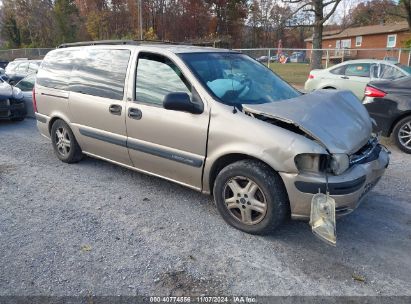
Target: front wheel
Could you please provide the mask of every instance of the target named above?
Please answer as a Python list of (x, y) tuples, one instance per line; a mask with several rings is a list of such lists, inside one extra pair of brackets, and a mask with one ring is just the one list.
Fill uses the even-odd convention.
[(289, 216), (289, 204), (287, 195), (282, 181), (279, 175), (264, 163), (253, 160), (242, 160), (229, 165), (222, 170), (218, 175), (215, 181), (214, 188), (214, 198), (219, 212), (225, 221), (232, 226), (247, 233), (254, 234), (267, 234), (279, 226)]
[(402, 151), (406, 153), (411, 154), (411, 116), (408, 116), (398, 122), (394, 128), (393, 133), (394, 139), (396, 144)]
[(68, 125), (64, 121), (60, 120), (56, 120), (52, 125), (51, 134), (52, 143), (56, 156), (62, 161), (68, 163), (73, 163), (77, 162), (81, 160), (83, 155), (81, 149), (76, 140), (72, 131)]

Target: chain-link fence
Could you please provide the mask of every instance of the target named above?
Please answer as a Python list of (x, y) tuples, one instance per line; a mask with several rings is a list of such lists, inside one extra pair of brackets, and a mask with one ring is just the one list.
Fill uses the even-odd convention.
[(22, 49), (14, 49), (0, 50), (0, 61), (11, 61), (17, 58), (38, 59), (42, 59), (48, 52), (52, 50), (52, 48), (24, 48)]
[[(311, 62), (313, 54), (313, 49), (286, 49), (267, 48), (263, 49), (236, 49), (254, 58), (260, 62), (266, 65), (287, 81), (298, 86), (303, 85), (309, 75)], [(403, 65), (410, 66), (411, 62), (411, 49), (321, 49), (317, 51), (322, 52), (322, 67), (327, 68), (332, 66), (349, 60), (362, 59), (367, 59), (386, 60), (395, 63), (399, 63)]]

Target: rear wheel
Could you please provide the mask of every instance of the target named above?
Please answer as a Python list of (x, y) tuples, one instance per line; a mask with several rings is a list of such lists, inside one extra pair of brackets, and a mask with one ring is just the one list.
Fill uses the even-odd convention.
[(242, 160), (229, 165), (222, 170), (217, 176), (214, 187), (214, 198), (219, 212), (226, 222), (232, 226), (238, 229), (251, 234), (267, 234), (276, 228), (286, 219), (289, 214), (289, 204), (286, 192), (280, 176), (264, 163), (253, 160)]
[(68, 125), (64, 121), (60, 120), (56, 120), (52, 125), (51, 134), (52, 143), (56, 156), (62, 161), (68, 163), (73, 163), (77, 162), (81, 160), (83, 156), (81, 149), (76, 140), (72, 131)]
[(394, 140), (396, 144), (400, 149), (406, 153), (407, 153), (411, 154), (411, 116), (408, 116), (398, 122), (394, 128), (393, 132)]

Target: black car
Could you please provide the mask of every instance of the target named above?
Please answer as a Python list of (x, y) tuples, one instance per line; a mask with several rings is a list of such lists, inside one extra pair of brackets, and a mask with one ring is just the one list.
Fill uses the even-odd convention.
[[(14, 98), (9, 95), (4, 97), (1, 93), (0, 96), (0, 120), (5, 120), (19, 121), (24, 120), (25, 116), (26, 116), (27, 112), (26, 106), (23, 98), (18, 99)], [(1, 87), (0, 92), (5, 90), (3, 89), (9, 90), (5, 87), (10, 86), (7, 82), (0, 77), (0, 85)], [(10, 92), (11, 91), (16, 89), (11, 88)]]
[(366, 86), (363, 102), (371, 117), (376, 121), (377, 125), (374, 127), (376, 132), (381, 132), (383, 136), (389, 137), (393, 135), (395, 142), (400, 149), (405, 152), (411, 154), (411, 77), (406, 77), (395, 80), (373, 81)]

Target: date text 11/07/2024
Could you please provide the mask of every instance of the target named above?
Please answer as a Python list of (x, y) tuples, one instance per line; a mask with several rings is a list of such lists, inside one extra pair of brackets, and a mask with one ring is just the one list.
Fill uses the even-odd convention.
[(150, 303), (257, 303), (256, 298), (252, 297), (244, 296), (233, 296), (229, 297), (223, 296), (198, 296), (194, 297), (184, 296), (179, 297), (169, 296), (164, 297), (150, 297), (149, 299)]

